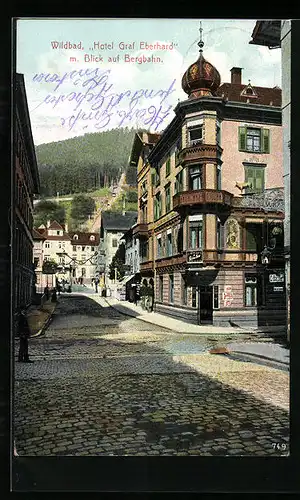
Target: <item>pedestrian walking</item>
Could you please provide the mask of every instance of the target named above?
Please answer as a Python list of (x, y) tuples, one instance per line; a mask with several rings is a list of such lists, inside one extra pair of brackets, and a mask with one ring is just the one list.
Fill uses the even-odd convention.
[(49, 289), (48, 284), (44, 289), (44, 294), (46, 298), (46, 300), (49, 300)]
[(18, 320), (18, 333), (20, 341), (19, 348), (18, 361), (21, 362), (33, 363), (33, 361), (29, 359), (28, 348), (28, 339), (30, 335), (30, 330), (27, 318), (26, 313), (25, 307), (21, 307), (19, 311)]
[(98, 288), (99, 280), (97, 277), (94, 281), (95, 287), (95, 293), (98, 293)]
[(57, 302), (57, 297), (56, 288), (54, 288), (52, 289), (51, 302)]

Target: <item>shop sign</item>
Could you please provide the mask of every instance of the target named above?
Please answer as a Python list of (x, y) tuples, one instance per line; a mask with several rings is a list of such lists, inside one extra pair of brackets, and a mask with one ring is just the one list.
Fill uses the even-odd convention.
[(226, 285), (224, 288), (223, 297), (224, 307), (230, 307), (233, 301), (232, 285)]
[(187, 262), (190, 263), (196, 263), (203, 262), (203, 255), (202, 251), (193, 251), (187, 253)]
[(284, 272), (279, 272), (277, 273), (273, 273), (269, 275), (269, 282), (271, 283), (280, 282), (284, 282)]
[(284, 291), (284, 287), (280, 286), (274, 286), (273, 288), (274, 292), (282, 292)]

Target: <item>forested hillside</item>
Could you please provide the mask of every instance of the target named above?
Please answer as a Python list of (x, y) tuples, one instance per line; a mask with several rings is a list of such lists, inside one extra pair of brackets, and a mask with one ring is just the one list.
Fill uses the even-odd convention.
[(122, 172), (126, 170), (135, 132), (135, 129), (119, 128), (99, 133), (92, 133), (66, 140), (37, 146), (36, 152), (39, 169), (41, 186), (41, 196), (56, 196), (57, 192), (61, 195), (90, 192), (117, 182)]

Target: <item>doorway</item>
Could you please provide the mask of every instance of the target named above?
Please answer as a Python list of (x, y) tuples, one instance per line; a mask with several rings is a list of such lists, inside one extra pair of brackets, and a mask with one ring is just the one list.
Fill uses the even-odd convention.
[(213, 287), (209, 285), (207, 286), (199, 286), (198, 289), (198, 324), (213, 324)]

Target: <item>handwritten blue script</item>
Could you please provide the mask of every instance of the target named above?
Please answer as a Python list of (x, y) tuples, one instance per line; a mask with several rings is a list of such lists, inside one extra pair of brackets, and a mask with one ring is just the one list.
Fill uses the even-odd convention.
[[(139, 123), (152, 127), (156, 130), (166, 119), (172, 109), (172, 105), (166, 101), (175, 90), (175, 78), (166, 89), (155, 90), (151, 89), (126, 90), (122, 92), (114, 92), (114, 85), (110, 82), (111, 70), (104, 70), (97, 68), (90, 68), (81, 70), (76, 70), (60, 75), (56, 73), (50, 74), (39, 73), (34, 75), (33, 82), (40, 84), (53, 84), (53, 91), (47, 94), (43, 101), (38, 104), (34, 110), (41, 106), (56, 108), (66, 102), (70, 103), (71, 112), (70, 116), (60, 116), (61, 124), (70, 131), (81, 122), (83, 128), (88, 128), (87, 123), (92, 123), (96, 129), (102, 129), (108, 126), (113, 118), (117, 119), (117, 127), (127, 124), (133, 120), (139, 120)], [(74, 91), (62, 93), (64, 85), (75, 86)], [(151, 100), (156, 98), (155, 105), (151, 104)]]

